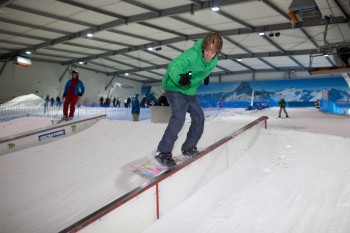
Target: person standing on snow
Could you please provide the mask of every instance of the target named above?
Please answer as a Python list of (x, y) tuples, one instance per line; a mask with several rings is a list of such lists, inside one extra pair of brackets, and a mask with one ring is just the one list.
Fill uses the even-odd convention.
[(48, 109), (50, 98), (48, 94), (45, 99), (44, 108), (44, 112), (45, 114), (48, 110)]
[(283, 110), (286, 116), (287, 119), (289, 117), (287, 112), (286, 109), (286, 100), (285, 102), (284, 98), (281, 98), (279, 102), (280, 109), (279, 112), (279, 118), (281, 118), (281, 114), (282, 110)]
[[(75, 106), (77, 103), (80, 97), (83, 96), (85, 90), (83, 82), (79, 79), (79, 74), (77, 70), (73, 70), (71, 73), (71, 79), (67, 81), (64, 91), (63, 96), (64, 100), (63, 109), (63, 116), (62, 120), (67, 120), (65, 121), (71, 120), (73, 119), (75, 110)], [(70, 108), (69, 115), (68, 112), (68, 108)]]
[(137, 92), (133, 98), (132, 96), (131, 105), (132, 105), (131, 110), (133, 121), (139, 121), (140, 109), (139, 96), (141, 95), (138, 93)]
[(167, 127), (160, 142), (159, 143), (155, 157), (158, 162), (169, 167), (177, 165), (172, 157), (172, 152), (174, 144), (178, 137), (178, 134), (181, 130), (185, 122), (187, 111), (190, 115), (191, 119), (191, 124), (186, 139), (181, 148), (183, 156), (192, 156), (198, 153), (196, 145), (201, 137), (204, 129), (204, 123), (205, 119), (204, 114), (196, 95), (197, 88), (206, 78), (209, 79), (209, 75), (216, 66), (218, 61), (218, 57), (223, 45), (223, 41), (220, 35), (215, 32), (209, 32), (204, 38), (197, 41), (192, 48), (188, 49), (170, 62), (167, 71), (163, 77), (162, 82), (163, 89), (166, 91), (166, 95), (172, 111), (172, 114)]

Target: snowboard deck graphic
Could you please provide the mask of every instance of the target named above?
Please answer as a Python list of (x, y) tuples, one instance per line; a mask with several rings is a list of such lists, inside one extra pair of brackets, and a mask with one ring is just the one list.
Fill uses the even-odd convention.
[(134, 169), (135, 168), (143, 174), (147, 175), (145, 176), (156, 177), (165, 172), (170, 168), (164, 167), (158, 167), (153, 163), (150, 161), (148, 161), (138, 165), (133, 165)]
[[(131, 165), (143, 174), (150, 177), (156, 177), (172, 168), (170, 168), (161, 164), (155, 160), (151, 161), (152, 160), (149, 160), (145, 162), (137, 165)], [(193, 157), (188, 157), (181, 155), (178, 156), (173, 156), (173, 158), (175, 161), (177, 165), (175, 167), (182, 164), (185, 161)]]

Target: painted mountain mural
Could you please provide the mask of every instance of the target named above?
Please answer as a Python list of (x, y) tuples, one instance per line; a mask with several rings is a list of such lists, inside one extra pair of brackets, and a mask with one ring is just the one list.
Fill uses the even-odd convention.
[[(266, 81), (264, 82), (242, 82), (234, 86), (231, 90), (219, 91), (209, 93), (206, 91), (202, 94), (203, 88), (199, 87), (197, 95), (203, 107), (222, 107), (246, 107), (250, 105), (253, 95), (253, 104), (266, 103), (270, 106), (277, 106), (278, 101), (283, 97), (288, 102), (301, 103), (312, 106), (317, 99), (322, 99), (324, 92), (327, 92), (329, 100), (336, 101), (350, 101), (350, 91), (348, 86), (342, 77), (338, 78), (329, 78), (301, 80)], [(214, 85), (230, 85), (226, 83), (220, 83), (218, 84), (211, 84)], [(221, 88), (215, 87), (216, 91)]]
[[(297, 79), (285, 80), (258, 81), (242, 82), (232, 82), (210, 83), (206, 86), (204, 85), (198, 86), (197, 95), (202, 107), (248, 107), (251, 103), (252, 97), (253, 95), (253, 105), (264, 103), (270, 106), (277, 106), (278, 101), (283, 97), (288, 102), (297, 106), (308, 106), (308, 105), (312, 106), (317, 99), (325, 99), (325, 92), (329, 100), (340, 102), (350, 102), (350, 91), (348, 83), (344, 79), (343, 77), (332, 77), (328, 78)], [(158, 86), (159, 87), (152, 87), (142, 92), (151, 99), (159, 97), (159, 93), (161, 93), (162, 87)]]

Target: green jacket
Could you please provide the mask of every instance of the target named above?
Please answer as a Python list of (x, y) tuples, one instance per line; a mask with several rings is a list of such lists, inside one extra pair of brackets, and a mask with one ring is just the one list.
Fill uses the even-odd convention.
[[(203, 56), (203, 53), (201, 47), (203, 39), (199, 39), (194, 45), (193, 47), (188, 49), (181, 54), (177, 57), (172, 60), (168, 66), (167, 71), (164, 76), (162, 82), (163, 89), (167, 91), (173, 91), (180, 92), (186, 95), (192, 96), (195, 95), (198, 87), (206, 77), (210, 74), (217, 64), (219, 58), (216, 56), (211, 60), (208, 63)], [(191, 85), (185, 86), (181, 86), (178, 82), (180, 75), (188, 72), (192, 71)]]

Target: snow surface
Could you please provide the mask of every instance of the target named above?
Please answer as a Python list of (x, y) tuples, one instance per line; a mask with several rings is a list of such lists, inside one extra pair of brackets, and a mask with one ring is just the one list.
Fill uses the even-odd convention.
[[(262, 129), (250, 149), (228, 170), (145, 230), (144, 233), (169, 232), (173, 233), (196, 232), (216, 233), (227, 232), (257, 233), (284, 232), (325, 232), (348, 233), (350, 228), (350, 117), (321, 113), (313, 108), (287, 108), (290, 118), (286, 119), (277, 118), (279, 108), (271, 108), (266, 110), (246, 112), (242, 109), (214, 109), (206, 111), (205, 131), (198, 145), (199, 148), (204, 148), (265, 114), (269, 117), (267, 130)], [(147, 121), (137, 122), (101, 120), (93, 126), (77, 134), (53, 142), (0, 156), (0, 233), (34, 232), (38, 233), (57, 232), (71, 225), (126, 193), (146, 182), (147, 178), (135, 173), (131, 166), (153, 156), (167, 124), (154, 124)], [(46, 118), (26, 118), (0, 124), (0, 137), (49, 125), (51, 121)], [(173, 154), (179, 154), (189, 126), (187, 121), (174, 148)], [(120, 232), (128, 232), (126, 228)]]

